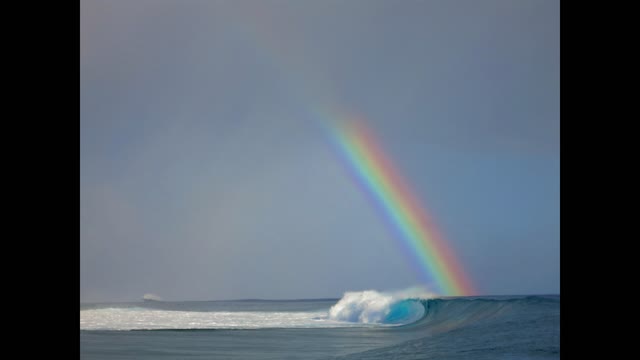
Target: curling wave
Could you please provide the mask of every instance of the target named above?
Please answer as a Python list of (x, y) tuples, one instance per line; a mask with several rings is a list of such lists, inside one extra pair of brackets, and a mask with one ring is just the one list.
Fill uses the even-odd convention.
[(550, 296), (437, 298), (427, 292), (413, 289), (399, 292), (380, 292), (372, 290), (345, 293), (338, 301), (326, 299), (300, 301), (273, 301), (183, 302), (152, 302), (120, 304), (88, 305), (80, 308), (80, 330), (151, 330), (232, 329), (378, 327), (396, 331), (416, 331), (434, 333), (514, 318), (513, 316), (544, 314), (557, 308), (559, 297)]
[(392, 293), (383, 293), (372, 290), (358, 292), (348, 292), (344, 294), (343, 298), (330, 309), (329, 314), (329, 318), (333, 320), (369, 324), (380, 324), (399, 325), (411, 323), (419, 320), (425, 316), (426, 312), (426, 303), (422, 301), (433, 296), (423, 291), (418, 292), (414, 290)]

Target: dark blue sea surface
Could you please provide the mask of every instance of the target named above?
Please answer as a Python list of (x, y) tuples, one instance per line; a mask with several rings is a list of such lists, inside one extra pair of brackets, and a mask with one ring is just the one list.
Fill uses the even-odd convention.
[(465, 297), (428, 299), (383, 295), (373, 292), (362, 292), (342, 299), (271, 301), (265, 300), (113, 303), (109, 304), (80, 304), (80, 347), (82, 359), (555, 359), (559, 358), (560, 295)]

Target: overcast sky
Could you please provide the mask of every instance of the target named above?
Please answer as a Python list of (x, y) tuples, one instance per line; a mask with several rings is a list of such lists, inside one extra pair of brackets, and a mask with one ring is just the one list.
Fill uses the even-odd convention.
[(456, 253), (480, 294), (520, 294), (559, 293), (559, 4), (557, 0), (341, 0), (209, 0), (81, 0), (81, 302), (140, 300), (144, 293), (155, 293), (168, 300), (340, 297), (343, 291), (404, 289), (420, 282), (400, 244), (333, 152), (327, 134), (316, 125), (320, 120), (314, 109), (327, 106), (361, 114)]

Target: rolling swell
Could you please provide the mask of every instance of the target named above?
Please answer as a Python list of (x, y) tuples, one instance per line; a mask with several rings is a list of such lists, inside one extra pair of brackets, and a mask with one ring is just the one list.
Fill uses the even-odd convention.
[(405, 340), (399, 343), (337, 357), (333, 359), (387, 359), (391, 358), (418, 359), (442, 358), (461, 359), (471, 358), (478, 359), (512, 358), (525, 359), (557, 359), (559, 352), (559, 296), (526, 296), (528, 297), (474, 298), (427, 299), (418, 300), (425, 308), (424, 316), (415, 322), (384, 329), (396, 335), (402, 334)]
[(81, 330), (164, 330), (231, 329), (298, 328), (309, 328), (376, 327), (393, 331), (409, 332), (427, 330), (431, 333), (445, 331), (502, 318), (521, 309), (524, 313), (556, 306), (560, 299), (537, 296), (524, 297), (464, 298), (431, 298), (413, 293), (383, 293), (372, 291), (348, 292), (337, 302), (325, 301), (315, 302), (312, 307), (286, 303), (248, 306), (238, 302), (233, 305), (215, 302), (200, 304), (185, 303), (165, 304), (160, 308), (144, 304), (86, 307), (80, 313)]
[(515, 298), (511, 297), (507, 298), (454, 298), (444, 299), (440, 298), (430, 299), (415, 299), (424, 307), (424, 315), (414, 322), (404, 324), (400, 327), (408, 329), (423, 328), (436, 328), (440, 327), (447, 330), (472, 324), (491, 321), (506, 317), (512, 314), (517, 313), (523, 310), (532, 311), (536, 308), (542, 307), (543, 308), (556, 306), (559, 302), (559, 298), (539, 296), (527, 296), (520, 298)]
[[(339, 299), (329, 299), (310, 302), (272, 301), (183, 302), (154, 304), (106, 304), (81, 307), (81, 352), (88, 358), (109, 358), (105, 354), (135, 358), (131, 349), (148, 349), (153, 352), (153, 358), (185, 358), (198, 354), (205, 358), (244, 359), (249, 358), (277, 359), (290, 358), (323, 359), (459, 359), (557, 359), (559, 351), (559, 296), (522, 296), (439, 298), (411, 294), (358, 292)], [(140, 331), (116, 331), (112, 330), (144, 330)]]
[(410, 329), (418, 327), (440, 327), (447, 330), (481, 321), (486, 321), (523, 307), (557, 303), (558, 299), (552, 297), (536, 296), (510, 297), (492, 297), (434, 298), (430, 294), (411, 292), (386, 293), (370, 290), (358, 292), (348, 292), (330, 309), (328, 317), (332, 320), (352, 323), (390, 325)]

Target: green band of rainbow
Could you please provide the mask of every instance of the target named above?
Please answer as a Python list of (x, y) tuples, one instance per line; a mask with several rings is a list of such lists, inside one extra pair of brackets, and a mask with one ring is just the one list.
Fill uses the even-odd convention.
[(464, 270), (452, 251), (430, 222), (426, 212), (418, 203), (406, 183), (381, 149), (370, 130), (360, 121), (355, 120), (347, 122), (334, 128), (334, 134), (341, 151), (347, 159), (363, 186), (384, 211), (389, 220), (402, 236), (402, 238), (422, 270), (428, 275), (435, 280), (443, 295), (459, 296), (476, 294)]
[(276, 26), (270, 13), (278, 10), (264, 6), (249, 14), (251, 20), (243, 23), (243, 30), (249, 35), (248, 40), (260, 49), (259, 54), (266, 55), (266, 60), (280, 72), (294, 91), (291, 96), (307, 106), (318, 122), (319, 127), (329, 132), (331, 139), (335, 141), (340, 153), (340, 158), (345, 160), (363, 188), (385, 215), (389, 223), (399, 235), (399, 239), (424, 278), (435, 280), (443, 295), (471, 295), (476, 293), (465, 272), (446, 243), (429, 220), (426, 212), (419, 204), (407, 185), (401, 178), (399, 172), (395, 170), (368, 128), (362, 122), (350, 121), (344, 124), (335, 124), (334, 121), (344, 119), (337, 110), (344, 109), (335, 98), (335, 93), (331, 83), (315, 69), (294, 56), (289, 56), (292, 50), (286, 37), (287, 33), (274, 31)]

